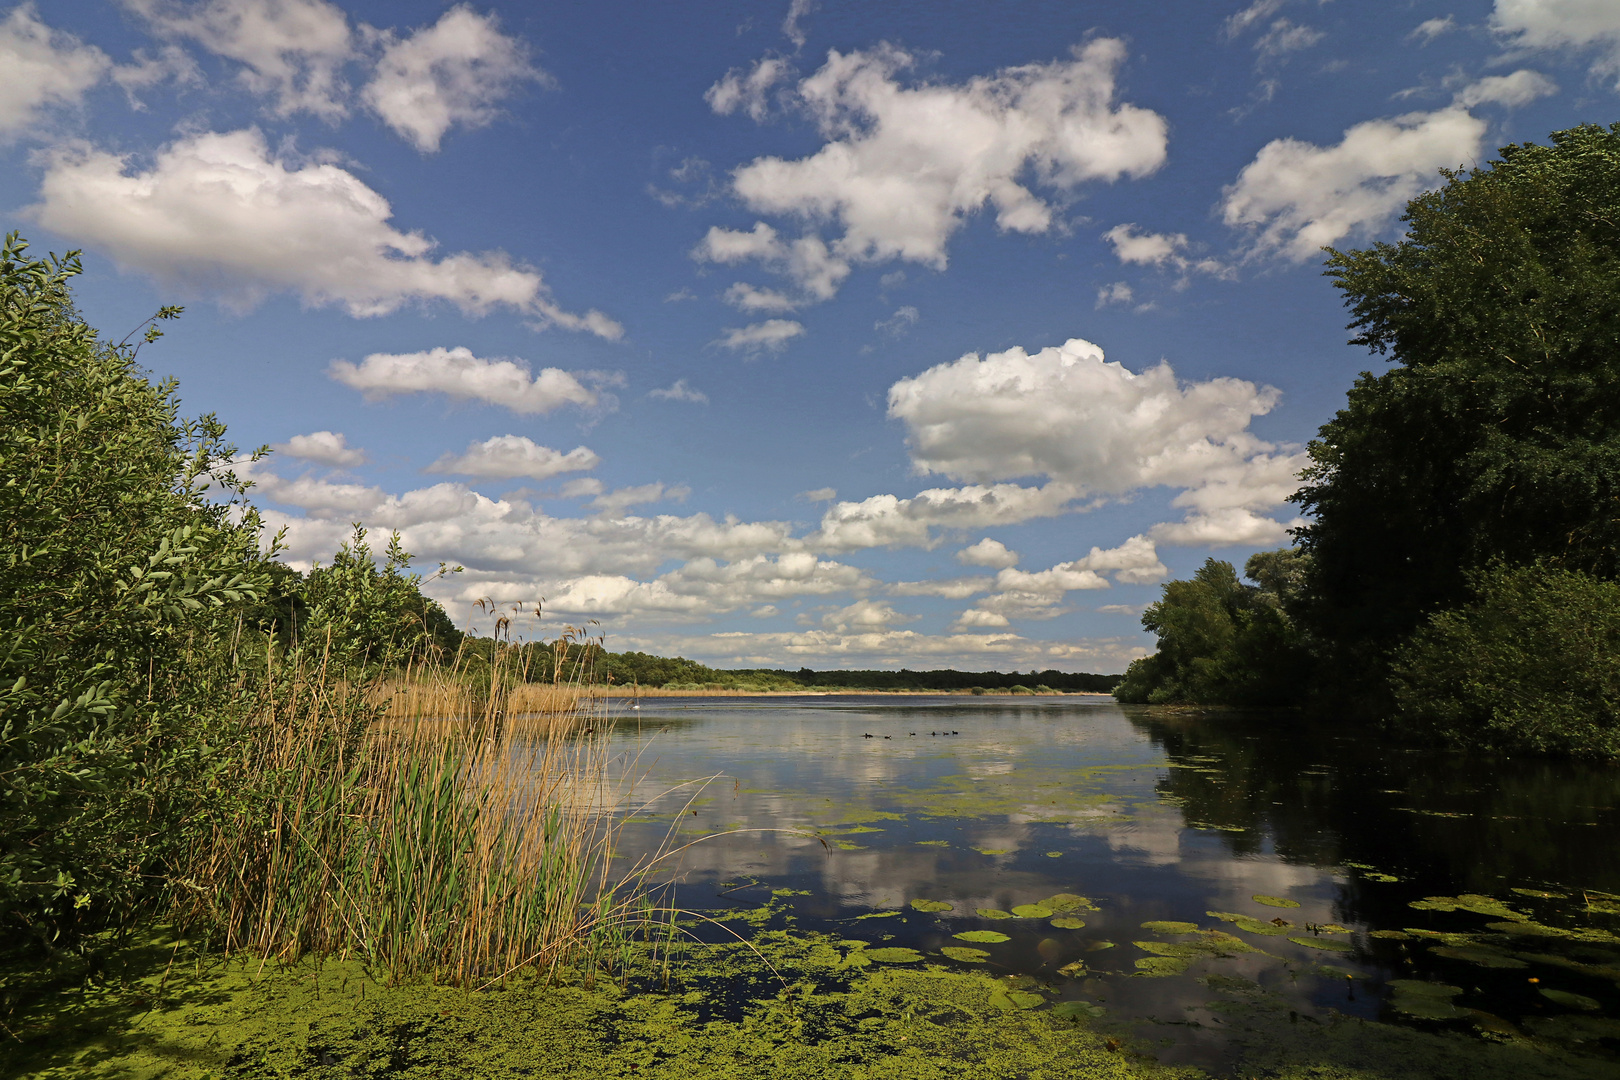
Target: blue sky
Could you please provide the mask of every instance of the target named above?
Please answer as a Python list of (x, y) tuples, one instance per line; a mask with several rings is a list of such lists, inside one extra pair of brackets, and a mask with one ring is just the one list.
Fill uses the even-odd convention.
[(1501, 146), (1620, 112), (1620, 5), (1610, 0), (1164, 2), (555, 4), (256, 0), (52, 0), (0, 9), (0, 200), (35, 248), (86, 252), (79, 304), (92, 323), (118, 338), (164, 303), (188, 308), (141, 362), (180, 381), (184, 411), (218, 413), (239, 445), (277, 448), (251, 466), (255, 497), (295, 565), (328, 559), (353, 522), (400, 533), (421, 567), (464, 566), (428, 587), (464, 625), (478, 626), (475, 600), (544, 601), (542, 634), (589, 622), (610, 644), (730, 665), (1116, 670), (1153, 647), (1137, 620), (1167, 578), (1285, 543), (1301, 450), (1359, 372), (1383, 362), (1345, 344), (1345, 313), (1321, 270), (1321, 247), (1395, 238), (1404, 201)]

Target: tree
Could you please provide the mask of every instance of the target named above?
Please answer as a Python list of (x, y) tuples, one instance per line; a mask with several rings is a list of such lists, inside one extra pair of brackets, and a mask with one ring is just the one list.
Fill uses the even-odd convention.
[[(328, 567), (317, 563), (289, 594), (286, 617), (294, 621), (290, 638), (340, 669), (394, 667), (411, 660), (438, 660), (454, 655), (463, 637), (439, 604), (421, 594), (422, 577), (406, 572), (414, 556), (404, 550), (398, 533), (391, 534), (381, 569), (366, 539), (367, 531), (356, 523), (351, 538), (340, 546)], [(461, 569), (442, 566), (436, 576)]]
[(1309, 446), (1311, 462), (1295, 500), (1312, 516), (1298, 543), (1312, 557), (1297, 615), (1322, 644), (1341, 688), (1383, 688), (1392, 652), (1431, 615), (1468, 602), (1471, 573), (1497, 560), (1516, 566), (1535, 562), (1613, 579), (1620, 570), (1620, 305), (1620, 127), (1581, 126), (1551, 135), (1552, 146), (1525, 144), (1503, 148), (1501, 158), (1471, 172), (1446, 172), (1446, 185), (1409, 203), (1406, 239), (1356, 251), (1331, 251), (1327, 271), (1354, 314), (1354, 340), (1395, 364), (1380, 376), (1365, 372), (1350, 392), (1346, 405)]
[(1286, 609), (1305, 562), (1299, 552), (1284, 550), (1253, 555), (1245, 566), (1245, 574), (1259, 585), (1243, 584), (1231, 563), (1209, 558), (1190, 580), (1171, 581), (1164, 586), (1162, 598), (1143, 613), (1142, 626), (1159, 637), (1157, 653), (1133, 662), (1113, 694), (1128, 703), (1187, 703), (1242, 706), (1271, 706), (1287, 704), (1297, 699), (1305, 656)]

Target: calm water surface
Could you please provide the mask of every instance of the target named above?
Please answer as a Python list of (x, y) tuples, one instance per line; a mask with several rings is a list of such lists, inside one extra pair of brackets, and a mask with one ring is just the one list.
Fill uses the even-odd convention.
[[(677, 902), (690, 909), (756, 908), (773, 896), (797, 927), (918, 951), (943, 964), (942, 947), (983, 949), (980, 970), (1034, 977), (1050, 998), (1102, 1005), (1107, 1021), (1153, 1037), (1166, 1060), (1218, 1065), (1224, 1052), (1218, 991), (1278, 995), (1304, 1019), (1340, 1014), (1511, 1039), (1526, 1035), (1620, 1058), (1620, 771), (1608, 766), (1474, 758), (1383, 747), (1294, 720), (1123, 709), (1107, 697), (884, 697), (644, 699), (638, 711), (615, 705), (625, 762), (636, 753), (637, 797), (655, 800), (625, 826), (626, 854), (658, 848), (674, 823), (679, 841), (720, 832), (683, 853)], [(1087, 898), (1082, 908), (998, 917), (1057, 893)], [(968, 942), (955, 935), (979, 930), (1006, 935), (1006, 942)]]

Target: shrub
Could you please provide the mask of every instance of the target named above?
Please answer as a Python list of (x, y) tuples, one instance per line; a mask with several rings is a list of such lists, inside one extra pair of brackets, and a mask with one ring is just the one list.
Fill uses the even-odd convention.
[(211, 737), (242, 697), (242, 613), (268, 586), (256, 514), (238, 503), (244, 488), (227, 471), (233, 452), (217, 419), (179, 420), (172, 381), (153, 386), (133, 363), (137, 347), (106, 344), (76, 315), (67, 284), (80, 268), (75, 256), (45, 261), (28, 258), (25, 243), (12, 234), (0, 254), (0, 778), (0, 933), (49, 945), (66, 945), (87, 928), (129, 912), (162, 890), (162, 868), (182, 839), (184, 810), (224, 767)]

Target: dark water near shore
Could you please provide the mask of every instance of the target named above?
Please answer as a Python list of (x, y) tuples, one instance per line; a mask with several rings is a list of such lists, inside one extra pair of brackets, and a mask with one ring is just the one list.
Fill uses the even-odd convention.
[[(681, 855), (677, 903), (691, 909), (755, 908), (773, 896), (798, 926), (954, 964), (940, 949), (975, 949), (978, 969), (1031, 976), (1047, 999), (1099, 1005), (1105, 1019), (1155, 1040), (1163, 1060), (1219, 1066), (1225, 1057), (1218, 993), (1270, 993), (1306, 1019), (1342, 1014), (1503, 1039), (1533, 1038), (1620, 1059), (1620, 769), (1577, 763), (1473, 758), (1389, 747), (1286, 717), (1213, 716), (1130, 709), (1092, 697), (884, 697), (645, 699), (634, 713), (620, 704), (617, 742), (634, 754), (639, 798), (667, 791), (627, 825), (622, 850), (632, 858), (665, 842), (673, 820), (681, 841), (720, 832)], [(960, 939), (976, 931), (1005, 936), (1005, 941)]]

